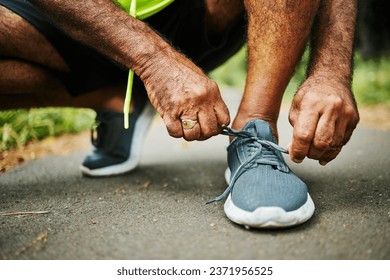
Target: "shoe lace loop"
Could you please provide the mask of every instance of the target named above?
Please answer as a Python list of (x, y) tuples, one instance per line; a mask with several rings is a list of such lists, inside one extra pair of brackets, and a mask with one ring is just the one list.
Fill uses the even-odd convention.
[(279, 170), (283, 172), (289, 172), (289, 168), (284, 162), (281, 153), (288, 153), (287, 150), (270, 141), (263, 139), (258, 138), (257, 136), (248, 131), (237, 131), (225, 126), (221, 133), (222, 135), (233, 136), (246, 139), (248, 142), (247, 149), (248, 157), (246, 161), (241, 164), (231, 178), (230, 182), (227, 188), (221, 195), (206, 203), (207, 204), (223, 200), (227, 197), (232, 190), (236, 180), (241, 176), (245, 169), (253, 168), (259, 164), (270, 165), (275, 167)]

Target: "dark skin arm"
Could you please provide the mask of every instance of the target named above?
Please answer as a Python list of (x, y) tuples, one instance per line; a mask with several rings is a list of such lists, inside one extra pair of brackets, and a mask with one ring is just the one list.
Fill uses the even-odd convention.
[[(32, 0), (31, 2), (43, 11), (52, 22), (71, 37), (95, 49), (114, 61), (133, 70), (143, 80), (151, 102), (163, 119), (171, 136), (176, 137), (183, 137), (188, 140), (204, 140), (220, 132), (222, 125), (227, 125), (230, 121), (228, 110), (222, 99), (217, 84), (211, 80), (193, 63), (173, 48), (144, 23), (131, 17), (119, 8), (110, 0)], [(199, 120), (192, 130), (183, 130), (179, 119), (186, 119)]]
[(352, 0), (332, 0), (330, 1), (322, 1), (316, 23), (314, 27), (311, 43), (312, 49), (307, 78), (295, 95), (289, 116), (290, 122), (293, 126), (293, 140), (289, 149), (291, 159), (299, 164), (306, 157), (318, 160), (320, 164), (324, 165), (335, 158), (339, 153), (341, 149), (349, 140), (359, 120), (359, 116), (356, 104), (351, 89), (353, 43), (356, 14), (356, 2)]

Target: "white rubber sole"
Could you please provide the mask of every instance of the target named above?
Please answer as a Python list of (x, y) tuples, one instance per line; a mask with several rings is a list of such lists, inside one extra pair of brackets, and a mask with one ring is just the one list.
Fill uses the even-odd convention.
[(148, 102), (145, 107), (135, 125), (133, 139), (131, 143), (131, 156), (124, 162), (119, 164), (97, 169), (90, 169), (84, 166), (80, 166), (81, 172), (85, 175), (93, 177), (97, 177), (117, 175), (126, 173), (136, 168), (139, 163), (141, 157), (142, 147), (146, 134), (155, 114), (155, 110), (153, 106)]
[[(307, 199), (306, 203), (296, 210), (292, 211), (286, 211), (279, 207), (261, 207), (252, 212), (246, 211), (236, 206), (231, 199), (230, 193), (224, 205), (224, 210), (227, 217), (232, 221), (238, 224), (243, 225), (246, 227), (261, 228), (279, 228), (288, 227), (301, 224), (310, 219), (314, 213), (315, 208), (314, 203), (309, 194), (307, 194)], [(228, 168), (224, 175), (228, 183), (230, 180), (230, 171)]]
[(232, 221), (238, 224), (243, 225), (247, 227), (260, 228), (277, 228), (288, 227), (304, 223), (305, 222), (312, 217), (315, 207), (313, 201), (308, 193), (307, 201), (303, 206), (296, 210), (287, 212), (283, 209), (279, 207), (265, 207), (257, 208), (254, 212), (249, 212), (241, 209), (234, 205), (231, 199), (231, 194), (227, 199), (224, 205), (224, 210), (227, 217)]

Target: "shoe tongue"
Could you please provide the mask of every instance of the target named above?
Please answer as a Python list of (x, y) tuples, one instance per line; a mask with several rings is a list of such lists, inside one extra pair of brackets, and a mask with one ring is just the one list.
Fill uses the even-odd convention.
[(256, 135), (261, 139), (270, 141), (275, 143), (274, 136), (273, 138), (272, 130), (268, 123), (269, 122), (267, 122), (263, 120), (253, 120), (249, 122), (244, 129)]

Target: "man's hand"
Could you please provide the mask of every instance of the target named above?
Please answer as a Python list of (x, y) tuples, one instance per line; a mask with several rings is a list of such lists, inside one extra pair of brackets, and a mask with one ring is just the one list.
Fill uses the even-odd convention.
[(308, 78), (302, 85), (294, 98), (289, 117), (290, 122), (293, 126), (293, 139), (289, 150), (291, 159), (296, 162), (300, 162), (306, 157), (318, 160), (320, 164), (325, 165), (336, 157), (340, 152), (342, 148), (349, 140), (359, 120), (359, 114), (351, 90), (351, 83), (354, 29), (356, 21), (356, 0), (330, 0), (321, 2), (315, 23), (313, 27), (311, 41), (311, 54), (308, 67)]
[[(141, 76), (146, 88), (152, 104), (160, 114), (166, 125), (169, 134), (174, 137), (182, 137), (188, 141), (197, 140), (204, 140), (220, 133), (222, 129), (222, 125), (228, 125), (230, 121), (229, 113), (228, 109), (222, 99), (217, 84), (206, 76), (198, 67), (189, 60), (177, 52), (168, 52), (163, 56), (159, 53), (159, 58), (147, 66)], [(181, 120), (192, 120), (197, 122), (192, 129), (183, 129)]]
[(295, 96), (290, 110), (289, 119), (293, 127), (293, 138), (289, 150), (290, 156), (293, 161), (299, 163), (303, 161), (305, 157), (318, 160), (321, 165), (325, 165), (336, 157), (340, 152), (342, 148), (349, 140), (359, 120), (359, 114), (352, 94), (349, 85), (333, 80), (322, 78), (317, 79), (309, 77), (301, 86)]
[[(221, 97), (217, 85), (211, 80), (193, 63), (174, 49), (145, 23), (131, 17), (117, 6), (114, 2), (109, 0), (101, 1), (96, 6), (96, 0), (79, 1), (75, 0), (63, 1), (41, 0), (31, 0), (55, 25), (74, 39), (95, 49), (119, 64), (134, 71), (141, 78), (145, 85), (152, 103), (162, 117), (167, 127), (169, 134), (175, 137), (183, 137), (187, 140), (204, 140), (219, 133), (222, 129), (222, 125), (228, 125), (230, 121), (228, 110)], [(186, 119), (196, 121), (196, 125), (192, 129), (182, 130), (181, 121)]]

